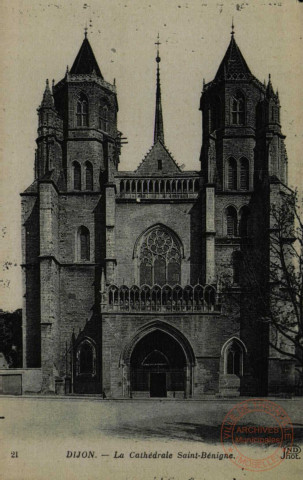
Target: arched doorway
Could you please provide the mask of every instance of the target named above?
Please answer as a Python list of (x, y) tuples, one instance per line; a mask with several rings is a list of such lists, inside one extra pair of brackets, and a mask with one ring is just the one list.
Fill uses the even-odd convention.
[(185, 353), (181, 345), (174, 337), (160, 329), (156, 329), (142, 337), (136, 344), (132, 351), (130, 359), (130, 389), (132, 393), (140, 396), (161, 397), (166, 397), (185, 396), (188, 377), (188, 364)]

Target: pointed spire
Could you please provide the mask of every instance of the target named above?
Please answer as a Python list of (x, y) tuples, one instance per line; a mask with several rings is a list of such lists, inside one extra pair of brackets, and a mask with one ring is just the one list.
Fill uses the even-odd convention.
[(43, 96), (41, 107), (46, 107), (51, 108), (54, 106), (53, 97), (49, 87), (49, 81), (47, 78), (46, 83), (45, 90)]
[(157, 55), (156, 59), (157, 65), (157, 74), (156, 97), (155, 117), (154, 134), (154, 144), (160, 139), (164, 145), (164, 129), (163, 122), (162, 107), (161, 96), (160, 73), (160, 66), (159, 66), (161, 59), (159, 55), (159, 48), (160, 44), (159, 39), (159, 32), (156, 44), (157, 46)]
[(269, 74), (267, 87), (266, 89), (266, 93), (268, 97), (274, 96), (274, 92), (271, 80), (271, 74)]
[(85, 33), (83, 42), (78, 53), (69, 74), (92, 74), (95, 70), (95, 74), (103, 79), (102, 75), (91, 46), (87, 37), (87, 27), (85, 27)]
[(251, 73), (249, 68), (236, 42), (235, 38), (234, 23), (232, 22), (231, 40), (215, 77), (215, 80), (225, 79), (236, 80), (241, 80), (246, 79), (251, 77)]

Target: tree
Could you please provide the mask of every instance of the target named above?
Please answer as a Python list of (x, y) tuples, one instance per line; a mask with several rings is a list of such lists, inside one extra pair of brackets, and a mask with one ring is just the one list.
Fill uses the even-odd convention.
[(10, 367), (14, 368), (22, 366), (22, 315), (21, 308), (13, 312), (5, 312), (0, 309), (0, 351), (4, 354), (7, 361)]
[(280, 204), (274, 204), (271, 209), (270, 244), (269, 279), (271, 286), (266, 318), (264, 320), (269, 322), (271, 327), (270, 345), (280, 353), (294, 359), (298, 365), (303, 366), (303, 230), (302, 207), (299, 202), (297, 192), (290, 192), (281, 194), (282, 198)]
[(230, 299), (231, 308), (239, 308), (242, 316), (247, 318), (246, 327), (251, 329), (251, 333), (259, 332), (259, 341), (272, 347), (281, 357), (293, 360), (303, 385), (303, 219), (302, 214), (303, 204), (299, 201), (297, 193), (285, 188), (276, 191), (273, 197), (274, 201), (270, 209), (266, 209), (266, 201), (262, 213), (251, 221), (255, 222), (250, 233), (241, 239), (239, 248), (234, 252), (233, 259), (236, 263), (223, 266), (223, 273), (221, 279), (223, 295)]

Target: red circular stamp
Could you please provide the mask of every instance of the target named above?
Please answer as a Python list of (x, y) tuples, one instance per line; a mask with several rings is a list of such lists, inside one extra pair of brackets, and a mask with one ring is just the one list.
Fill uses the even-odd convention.
[(293, 427), (289, 416), (281, 406), (272, 401), (261, 399), (248, 399), (235, 405), (227, 414), (223, 421), (221, 429), (221, 441), (225, 452), (230, 460), (241, 469), (253, 471), (264, 471), (269, 470), (279, 465), (285, 457), (285, 452), (292, 447), (293, 441)]

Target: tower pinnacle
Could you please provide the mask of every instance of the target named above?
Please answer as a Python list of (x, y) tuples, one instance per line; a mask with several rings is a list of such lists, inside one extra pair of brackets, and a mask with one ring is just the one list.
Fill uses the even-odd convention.
[(46, 79), (46, 84), (45, 88), (41, 105), (41, 107), (53, 108), (54, 104), (53, 99), (50, 88), (49, 87), (49, 81), (50, 80)]
[(159, 48), (160, 44), (159, 37), (159, 33), (155, 45), (157, 45), (157, 55), (156, 59), (157, 65), (157, 73), (156, 96), (155, 118), (154, 133), (154, 144), (159, 140), (164, 144), (164, 128), (163, 123), (162, 106), (161, 97), (160, 74), (160, 66), (159, 66), (161, 59), (159, 55)]

